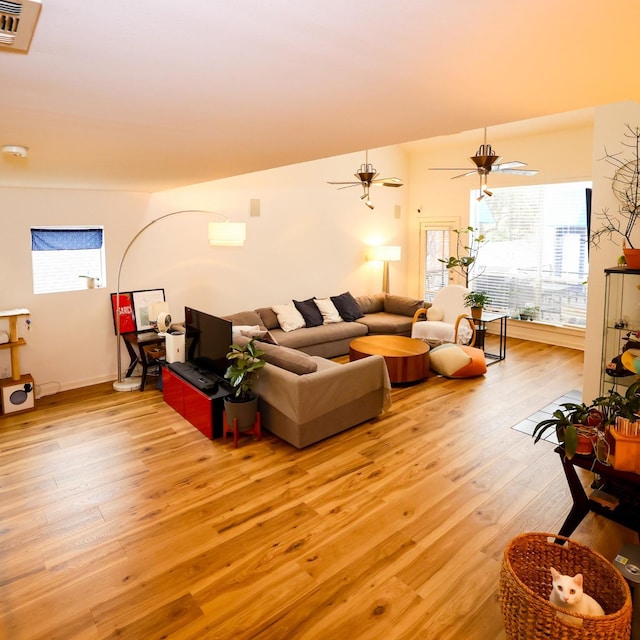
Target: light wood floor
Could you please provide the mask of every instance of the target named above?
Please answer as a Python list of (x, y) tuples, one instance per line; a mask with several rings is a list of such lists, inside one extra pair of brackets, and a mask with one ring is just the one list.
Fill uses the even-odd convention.
[[(504, 638), (496, 592), (502, 550), (511, 538), (524, 531), (557, 532), (571, 504), (554, 447), (512, 430), (511, 426), (566, 392), (581, 387), (582, 352), (509, 339), (507, 359), (490, 367), (486, 377), (469, 380), (430, 379), (420, 384), (393, 390), (393, 408), (388, 415), (301, 451), (268, 435), (261, 443), (244, 438), (236, 451), (231, 441), (209, 441), (168, 407), (152, 383), (145, 392), (116, 393), (107, 384), (40, 399), (34, 412), (0, 418), (0, 636), (9, 640), (121, 638), (144, 640), (160, 638), (388, 640), (440, 639), (491, 640)], [(588, 516), (572, 537), (612, 558), (624, 542), (638, 542), (634, 533), (597, 516)]]

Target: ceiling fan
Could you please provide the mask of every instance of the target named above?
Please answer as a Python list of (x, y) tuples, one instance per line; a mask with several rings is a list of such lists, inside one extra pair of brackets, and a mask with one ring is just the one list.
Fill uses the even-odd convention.
[(451, 177), (454, 179), (476, 175), (477, 174), (480, 180), (480, 194), (477, 200), (480, 201), (486, 196), (493, 196), (492, 192), (488, 190), (487, 183), (487, 176), (491, 173), (497, 173), (530, 176), (537, 174), (538, 170), (524, 169), (526, 163), (519, 161), (513, 161), (500, 163), (502, 157), (497, 155), (491, 146), (486, 141), (486, 127), (484, 133), (484, 144), (481, 145), (475, 155), (469, 159), (476, 165), (476, 168), (468, 171), (464, 168), (430, 168), (430, 170), (457, 171), (463, 171), (464, 173)]
[(359, 170), (353, 175), (359, 180), (346, 182), (336, 181), (329, 181), (328, 184), (337, 185), (342, 185), (339, 189), (349, 188), (353, 186), (362, 185), (364, 194), (360, 197), (370, 209), (374, 209), (374, 205), (370, 198), (369, 190), (372, 185), (376, 186), (399, 187), (403, 186), (402, 180), (396, 177), (377, 179), (378, 173), (372, 164), (368, 163), (368, 150), (365, 153), (365, 163), (360, 165)]

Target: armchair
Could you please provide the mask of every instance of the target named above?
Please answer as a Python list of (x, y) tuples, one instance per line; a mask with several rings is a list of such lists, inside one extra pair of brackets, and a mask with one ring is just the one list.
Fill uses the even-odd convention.
[[(411, 337), (423, 340), (433, 346), (444, 343), (453, 343), (474, 346), (476, 329), (473, 321), (469, 317), (470, 311), (464, 302), (465, 296), (469, 293), (469, 289), (460, 285), (448, 285), (438, 291), (429, 309), (418, 309), (414, 314), (412, 326)], [(420, 320), (424, 314), (427, 320)]]

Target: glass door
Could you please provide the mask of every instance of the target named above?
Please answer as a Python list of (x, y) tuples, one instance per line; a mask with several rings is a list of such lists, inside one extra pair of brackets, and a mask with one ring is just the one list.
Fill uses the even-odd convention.
[[(455, 247), (455, 238), (452, 230), (460, 223), (458, 219), (442, 219), (421, 223), (420, 261), (423, 271), (423, 299), (430, 302), (438, 290), (445, 286), (456, 282), (456, 274), (446, 268), (445, 263), (451, 255), (451, 247)], [(439, 260), (444, 260), (444, 263)]]

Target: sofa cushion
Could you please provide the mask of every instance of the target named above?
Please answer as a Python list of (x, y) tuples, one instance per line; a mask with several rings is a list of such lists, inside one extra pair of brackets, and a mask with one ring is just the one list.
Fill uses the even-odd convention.
[(293, 300), (293, 304), (303, 317), (307, 327), (319, 326), (323, 324), (323, 317), (313, 298), (302, 301)]
[(305, 327), (305, 322), (304, 318), (294, 305), (293, 303), (282, 305), (274, 305), (272, 308), (278, 319), (278, 323), (282, 330), (286, 332), (293, 331)]
[(412, 318), (402, 315), (381, 312), (379, 313), (367, 314), (357, 320), (356, 323), (361, 323), (367, 327), (369, 335), (401, 335), (410, 336), (412, 325)]
[(334, 304), (330, 298), (324, 298), (320, 299), (316, 298), (315, 303), (319, 310), (323, 318), (323, 324), (330, 324), (343, 322), (343, 320)]
[(279, 328), (279, 325), (277, 316), (271, 307), (257, 308), (255, 311), (259, 316), (263, 325), (270, 330)]
[(267, 328), (259, 315), (256, 311), (243, 311), (228, 315), (222, 317), (225, 319), (231, 321), (234, 326), (248, 326), (261, 325), (265, 329)]
[(235, 344), (239, 337), (255, 338), (261, 342), (265, 342), (277, 345), (277, 341), (270, 331), (266, 329), (261, 325), (233, 325), (232, 330), (232, 339)]
[(410, 297), (394, 295), (395, 294), (386, 294), (384, 300), (384, 311), (389, 313), (408, 316), (412, 318), (417, 310), (424, 306), (424, 302)]
[(380, 293), (378, 294), (357, 296), (356, 301), (364, 314), (378, 313), (384, 311), (384, 303), (385, 293)]
[(336, 296), (330, 296), (330, 298), (336, 307), (341, 317), (347, 322), (351, 322), (356, 320), (364, 315), (358, 304), (352, 294), (348, 291)]
[(268, 344), (261, 344), (260, 348), (265, 354), (264, 358), (266, 362), (296, 374), (301, 375), (315, 372), (318, 366), (316, 361), (312, 357), (305, 354), (298, 350), (281, 346)]

